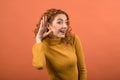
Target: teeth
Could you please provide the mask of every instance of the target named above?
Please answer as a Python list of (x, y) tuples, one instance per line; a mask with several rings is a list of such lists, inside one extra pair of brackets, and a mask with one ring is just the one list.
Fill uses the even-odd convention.
[(62, 30), (61, 28), (60, 32), (64, 34), (66, 31), (67, 30)]
[(66, 32), (61, 30), (60, 32), (64, 33)]

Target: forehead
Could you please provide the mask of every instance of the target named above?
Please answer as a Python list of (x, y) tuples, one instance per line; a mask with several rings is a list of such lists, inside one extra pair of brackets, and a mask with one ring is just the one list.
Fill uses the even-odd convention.
[(60, 14), (56, 15), (57, 16), (53, 19), (56, 20), (67, 20), (67, 16), (64, 14)]

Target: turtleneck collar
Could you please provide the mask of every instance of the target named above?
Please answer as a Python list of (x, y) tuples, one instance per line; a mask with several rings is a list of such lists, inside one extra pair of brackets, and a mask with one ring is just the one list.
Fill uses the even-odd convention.
[(42, 41), (49, 45), (54, 45), (62, 43), (61, 42), (61, 39), (63, 38), (58, 38), (54, 39), (47, 37)]

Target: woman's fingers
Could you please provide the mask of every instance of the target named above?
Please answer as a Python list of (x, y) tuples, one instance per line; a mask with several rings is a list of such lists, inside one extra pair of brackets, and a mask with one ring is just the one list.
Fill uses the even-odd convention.
[(44, 23), (46, 27), (47, 21), (47, 16), (44, 16)]
[(45, 27), (45, 24), (44, 19), (45, 19), (43, 15), (42, 23), (42, 27)]
[(44, 33), (43, 36), (44, 37), (45, 37), (51, 33), (52, 31), (50, 29), (49, 31)]
[(42, 20), (41, 20), (39, 28), (38, 33), (37, 35), (43, 39), (44, 38), (51, 33), (50, 29), (47, 33), (47, 16), (43, 16)]
[(44, 22), (45, 18), (46, 17), (43, 17), (40, 23), (40, 24), (39, 28), (38, 33), (45, 32), (43, 31), (45, 27), (45, 20)]
[(39, 34), (42, 28), (43, 22), (43, 20), (41, 20), (39, 28), (38, 33)]

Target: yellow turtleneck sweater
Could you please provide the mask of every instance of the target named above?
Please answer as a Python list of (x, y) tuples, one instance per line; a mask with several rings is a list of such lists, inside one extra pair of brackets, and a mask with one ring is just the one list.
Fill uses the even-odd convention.
[(44, 39), (41, 43), (37, 44), (38, 43), (34, 44), (34, 45), (32, 49), (33, 55), (33, 63), (32, 63), (34, 67), (38, 69), (42, 69), (46, 67), (48, 71), (49, 75), (49, 80), (87, 80), (87, 76), (85, 63), (83, 54), (81, 44), (78, 37), (74, 35), (72, 36), (73, 40), (73, 44), (72, 45), (70, 44), (65, 44), (61, 42), (61, 38), (57, 39), (52, 39), (48, 38), (48, 37)]

